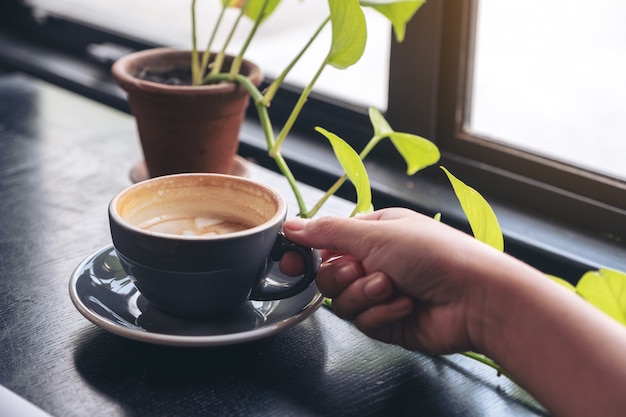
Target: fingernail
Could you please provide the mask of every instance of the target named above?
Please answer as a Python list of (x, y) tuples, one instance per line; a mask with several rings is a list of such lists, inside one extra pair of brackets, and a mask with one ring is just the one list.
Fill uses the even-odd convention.
[(366, 296), (370, 298), (376, 298), (384, 294), (387, 290), (387, 286), (384, 280), (381, 276), (376, 276), (368, 281), (365, 285), (363, 290)]
[(286, 230), (292, 232), (296, 232), (300, 231), (304, 229), (307, 223), (307, 220), (298, 217), (294, 217), (296, 218), (289, 219), (284, 222), (283, 226), (283, 230)]

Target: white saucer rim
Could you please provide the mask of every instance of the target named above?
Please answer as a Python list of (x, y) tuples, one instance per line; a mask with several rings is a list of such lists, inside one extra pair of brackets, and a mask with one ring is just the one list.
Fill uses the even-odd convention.
[(154, 333), (146, 330), (132, 329), (110, 320), (98, 314), (85, 305), (80, 298), (76, 286), (78, 280), (87, 263), (93, 260), (97, 255), (114, 249), (111, 243), (85, 257), (74, 270), (69, 281), (69, 292), (72, 303), (81, 314), (95, 325), (113, 334), (130, 339), (152, 344), (193, 347), (225, 346), (253, 341), (267, 337), (288, 329), (298, 324), (313, 314), (322, 305), (324, 298), (317, 290), (309, 303), (298, 312), (289, 317), (266, 326), (262, 326), (248, 331), (219, 335), (194, 336)]

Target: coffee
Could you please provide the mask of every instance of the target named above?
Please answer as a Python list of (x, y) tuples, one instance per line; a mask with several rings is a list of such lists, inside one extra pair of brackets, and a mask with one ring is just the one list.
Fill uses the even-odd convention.
[(139, 228), (149, 231), (173, 235), (192, 236), (207, 237), (227, 234), (245, 230), (253, 226), (244, 224), (243, 222), (235, 221), (207, 213), (207, 216), (177, 216), (165, 215), (153, 218), (138, 225)]
[(115, 210), (128, 224), (143, 230), (155, 233), (194, 239), (228, 235), (255, 228), (273, 219), (281, 204), (274, 194), (259, 191), (259, 186), (248, 181), (225, 180), (219, 176), (182, 175), (178, 176), (162, 177), (158, 180), (148, 181), (130, 188), (117, 199)]

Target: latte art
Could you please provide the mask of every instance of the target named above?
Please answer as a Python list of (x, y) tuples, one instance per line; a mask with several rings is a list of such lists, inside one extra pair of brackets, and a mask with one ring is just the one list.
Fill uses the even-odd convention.
[(152, 219), (139, 225), (140, 228), (149, 231), (173, 235), (207, 237), (232, 233), (244, 230), (252, 227), (240, 222), (236, 222), (216, 217), (181, 217), (164, 216)]

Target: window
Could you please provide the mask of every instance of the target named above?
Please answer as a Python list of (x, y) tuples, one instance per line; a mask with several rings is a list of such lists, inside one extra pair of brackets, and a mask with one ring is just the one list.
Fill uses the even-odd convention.
[[(116, 31), (127, 36), (137, 37), (159, 45), (187, 48), (191, 47), (190, 8), (191, 0), (91, 0), (87, 2), (80, 0), (26, 0), (27, 4), (34, 8), (41, 19), (49, 15), (58, 15), (72, 18), (94, 26)], [(365, 9), (368, 25), (368, 37), (377, 41), (369, 42), (363, 57), (357, 64), (347, 70), (337, 70), (329, 66), (316, 85), (316, 92), (362, 106), (374, 105), (383, 111), (387, 109), (387, 86), (389, 49), (391, 32), (389, 23), (380, 14), (370, 9)], [(328, 14), (328, 6), (326, 1), (284, 1), (261, 27), (255, 42), (250, 48), (248, 56), (261, 67), (267, 76), (276, 77), (308, 40)], [(323, 60), (328, 51), (330, 28), (326, 27), (322, 35), (294, 69), (287, 82), (299, 86), (306, 85)], [(220, 9), (220, 2), (216, 0), (198, 0), (197, 5), (198, 41), (201, 46), (208, 40)], [(239, 31), (232, 44), (231, 52), (237, 52), (247, 31)], [(233, 20), (236, 15), (232, 9), (226, 18)], [(244, 21), (241, 27), (250, 29), (249, 21)], [(226, 37), (226, 33), (220, 33), (221, 39)]]
[[(621, 245), (626, 237), (626, 186), (624, 168), (624, 108), (612, 103), (624, 95), (625, 46), (622, 26), (613, 24), (626, 14), (622, 0), (600, 0), (592, 5), (576, 7), (574, 1), (555, 0), (547, 4), (502, 5), (497, 0), (429, 0), (410, 24), (405, 43), (390, 42), (390, 28), (374, 13), (368, 17), (371, 50), (360, 65), (340, 73), (331, 69), (304, 111), (313, 110), (311, 119), (350, 140), (362, 133), (355, 127), (356, 135), (345, 134), (326, 123), (355, 124), (370, 133), (365, 111), (368, 104), (387, 110), (387, 118), (394, 129), (418, 133), (435, 141), (443, 151), (442, 163), (492, 201), (503, 202), (577, 226), (583, 226)], [(84, 52), (73, 43), (102, 43), (109, 38), (100, 35), (76, 36), (73, 31), (87, 22), (117, 42), (139, 45), (157, 44), (188, 46), (187, 7), (180, 8), (181, 0), (94, 0), (87, 2), (76, 0), (8, 0), (0, 4), (0, 9), (11, 3), (23, 20), (4, 20), (18, 30), (39, 32), (44, 42), (60, 44), (80, 58)], [(546, 82), (540, 92), (554, 96), (568, 94), (565, 104), (584, 109), (585, 116), (598, 109), (600, 118), (589, 122), (590, 130), (575, 129), (606, 145), (598, 161), (593, 161), (588, 152), (576, 155), (566, 153), (576, 146), (551, 148), (550, 141), (561, 141), (554, 132), (565, 131), (569, 141), (572, 118), (578, 124), (581, 118), (566, 111), (562, 127), (554, 123), (558, 116), (549, 116), (546, 123), (540, 124), (541, 117), (558, 104), (548, 106), (545, 99), (537, 100), (542, 107), (525, 105), (524, 93), (534, 100), (537, 93), (518, 83), (519, 76), (510, 69), (525, 68), (526, 80)], [(268, 49), (260, 53), (259, 61), (278, 61), (277, 47), (300, 33), (307, 37), (314, 27), (293, 26), (290, 16), (297, 9), (313, 17), (327, 2), (317, 0), (283, 1), (274, 18), (262, 28)], [(421, 196), (408, 196), (405, 176), (392, 174), (403, 171), (395, 159), (384, 156), (377, 161), (386, 181), (383, 191), (393, 193), (392, 204), (408, 197), (418, 201)], [(585, 69), (576, 84), (552, 77), (549, 71), (557, 67), (547, 59), (575, 59), (574, 53), (585, 57), (577, 71)], [(579, 28), (571, 36), (578, 37), (575, 46), (567, 45), (566, 30), (551, 31), (557, 24)], [(501, 47), (502, 43), (515, 41), (517, 46), (505, 59)], [(203, 13), (210, 14), (211, 0), (198, 0)], [(609, 94), (600, 96), (590, 88), (594, 83)], [(26, 26), (32, 23), (30, 5), (40, 25)], [(271, 76), (277, 72), (263, 62), (265, 73)], [(532, 68), (534, 78), (530, 80), (529, 60), (538, 64)], [(507, 89), (506, 104), (497, 96)], [(561, 83), (565, 88), (559, 93), (551, 93)], [(541, 44), (532, 43), (532, 36), (540, 36)], [(290, 82), (302, 84), (296, 76)], [(609, 166), (610, 157), (618, 161)], [(286, 35), (286, 27), (295, 30)], [(609, 132), (600, 130), (611, 125)]]
[(626, 95), (626, 28), (623, 24), (626, 13), (626, 3), (620, 0), (597, 0), (591, 8), (584, 0), (553, 0), (534, 8), (523, 2), (509, 3), (493, 0), (483, 0), (478, 3), (472, 97), (467, 130), (473, 134), (617, 178), (626, 181), (626, 108), (623, 99)]
[[(470, 178), (473, 186), (489, 197), (500, 198), (547, 213), (558, 220), (566, 220), (598, 230), (622, 242), (626, 234), (626, 151), (626, 107), (621, 99), (626, 91), (626, 83), (623, 75), (626, 64), (626, 44), (620, 19), (626, 16), (626, 7), (623, 2), (606, 0), (577, 7), (573, 1), (555, 1), (534, 5), (527, 3), (502, 5), (496, 0), (447, 0), (429, 3), (416, 17), (408, 44), (393, 47), (389, 106), (397, 123), (435, 139), (445, 153), (446, 163), (464, 178)], [(395, 74), (395, 68), (418, 68), (418, 76), (414, 82)], [(580, 65), (559, 77), (552, 72), (557, 66), (565, 70), (577, 61)], [(600, 152), (600, 157), (594, 161), (589, 148)], [(419, 68), (415, 62), (415, 54), (424, 57)], [(556, 114), (566, 106), (571, 106), (564, 116)], [(574, 140), (587, 141), (585, 145), (575, 147)], [(583, 134), (578, 140), (573, 137), (573, 129)], [(576, 76), (575, 82), (565, 80), (569, 76)], [(519, 81), (520, 68), (526, 78)], [(415, 45), (421, 45), (420, 53), (414, 51)], [(547, 98), (563, 100), (561, 105)], [(501, 43), (512, 43), (507, 50)]]

